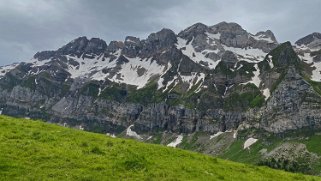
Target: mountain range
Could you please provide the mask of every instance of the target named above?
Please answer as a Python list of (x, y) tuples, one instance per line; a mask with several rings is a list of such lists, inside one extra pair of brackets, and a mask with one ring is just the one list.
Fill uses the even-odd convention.
[[(315, 138), (321, 131), (321, 33), (313, 33), (300, 39), (293, 45), (289, 42), (279, 43), (271, 30), (261, 31), (255, 34), (248, 32), (236, 23), (222, 22), (212, 26), (197, 23), (176, 34), (171, 29), (163, 29), (142, 40), (132, 36), (127, 36), (124, 41), (111, 41), (108, 45), (103, 39), (80, 37), (56, 50), (37, 52), (30, 61), (0, 67), (0, 113), (13, 116), (40, 119), (70, 127), (121, 137), (131, 137), (142, 141), (163, 144), (220, 156), (237, 161), (252, 162), (286, 170), (320, 174), (319, 165), (315, 162), (320, 159), (321, 152), (311, 150), (308, 144), (301, 141)], [(244, 155), (252, 147), (253, 160), (242, 160), (240, 156)], [(284, 160), (296, 169), (290, 170)], [(286, 150), (296, 155), (285, 156)], [(293, 166), (296, 162), (299, 166)]]

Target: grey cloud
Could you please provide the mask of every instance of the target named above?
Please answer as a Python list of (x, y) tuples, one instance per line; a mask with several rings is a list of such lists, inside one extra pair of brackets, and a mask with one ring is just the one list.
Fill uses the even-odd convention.
[(318, 7), (321, 7), (321, 1), (315, 0), (306, 1), (296, 0), (263, 0), (259, 1), (245, 0), (226, 0), (222, 1), (216, 0), (174, 0), (97, 0), (93, 1), (83, 0), (30, 0), (26, 1), (16, 0), (0, 0), (0, 65), (8, 64), (17, 61), (25, 61), (29, 59), (38, 51), (52, 49), (56, 49), (75, 38), (80, 36), (97, 37), (104, 39), (108, 42), (112, 40), (122, 40), (128, 35), (137, 36), (141, 38), (145, 38), (151, 33), (159, 30), (164, 27), (173, 29), (176, 33), (197, 22), (201, 22), (208, 25), (212, 25), (222, 21), (235, 22), (239, 24), (245, 29), (253, 33), (263, 30), (269, 29), (273, 31), (280, 42), (289, 40), (294, 41), (312, 32), (316, 32), (321, 30), (321, 24), (317, 22), (321, 14)]

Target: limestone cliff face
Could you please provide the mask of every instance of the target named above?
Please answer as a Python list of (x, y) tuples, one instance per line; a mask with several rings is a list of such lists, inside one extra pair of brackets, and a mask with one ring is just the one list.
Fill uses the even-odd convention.
[[(0, 68), (0, 106), (3, 114), (43, 119), (48, 121), (82, 128), (91, 131), (114, 134), (122, 133), (132, 124), (132, 129), (139, 133), (157, 133), (161, 132), (180, 133), (204, 132), (210, 134), (222, 131), (250, 128), (262, 129), (272, 133), (279, 133), (303, 128), (320, 129), (320, 106), (319, 83), (311, 80), (319, 75), (314, 57), (310, 57), (312, 62), (307, 62), (302, 58), (307, 58), (307, 51), (298, 47), (293, 48), (290, 43), (279, 44), (270, 30), (251, 34), (235, 23), (223, 22), (213, 26), (208, 26), (198, 23), (177, 34), (167, 28), (153, 34), (144, 40), (129, 36), (122, 42), (113, 41), (108, 44), (100, 39), (94, 38), (89, 40), (85, 37), (78, 38), (55, 51), (38, 52), (32, 61)], [(311, 43), (311, 38), (299, 42), (301, 46), (305, 42)], [(314, 51), (310, 56), (319, 56)], [(312, 36), (317, 43), (317, 36)]]
[(278, 85), (276, 89), (272, 94), (271, 98), (267, 101), (265, 109), (263, 111), (261, 123), (261, 127), (267, 131), (276, 133), (283, 132), (289, 130), (297, 130), (301, 128), (317, 129), (321, 129), (321, 113), (320, 109), (321, 103), (321, 98), (319, 94), (315, 92), (313, 88), (299, 73), (294, 67), (289, 67), (283, 81)]

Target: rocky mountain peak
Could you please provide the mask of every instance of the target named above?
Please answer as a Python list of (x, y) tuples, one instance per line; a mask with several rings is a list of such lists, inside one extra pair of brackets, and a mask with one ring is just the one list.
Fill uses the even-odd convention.
[(209, 28), (205, 24), (199, 23), (197, 23), (187, 28), (179, 33), (178, 36), (189, 41), (195, 37), (199, 35), (205, 35), (205, 32), (207, 32)]
[(124, 46), (124, 42), (120, 41), (111, 41), (108, 46), (107, 49), (108, 52), (112, 52), (113, 53), (120, 49), (122, 49)]
[(132, 36), (127, 36), (125, 39), (125, 44), (139, 44), (140, 43), (140, 39), (136, 37)]
[(147, 43), (159, 43), (161, 47), (162, 46), (170, 46), (177, 42), (176, 35), (173, 31), (169, 29), (163, 28), (163, 29), (155, 33), (150, 34), (146, 40)]
[(87, 53), (93, 53), (98, 55), (102, 53), (106, 50), (107, 46), (106, 42), (104, 40), (97, 38), (93, 38), (91, 39), (90, 39), (85, 49), (83, 50)]
[(57, 53), (54, 51), (40, 51), (42, 52), (37, 52), (34, 56), (33, 58), (38, 60), (41, 61), (48, 59), (49, 59), (55, 55)]
[(277, 43), (277, 41), (274, 34), (271, 30), (266, 30), (268, 31), (261, 31), (255, 34), (256, 37), (262, 38), (267, 40), (269, 39), (273, 42)]
[(89, 40), (84, 36), (85, 37), (80, 37), (72, 41), (61, 48), (57, 50), (57, 53), (63, 55), (67, 55), (71, 54), (78, 55), (85, 53), (83, 54), (94, 54), (98, 55), (102, 53), (106, 50), (107, 46), (106, 42), (104, 40), (97, 38), (93, 38)]
[(155, 33), (150, 34), (147, 39), (142, 41), (143, 46), (141, 52), (142, 56), (145, 57), (149, 55), (151, 55), (156, 52), (161, 52), (174, 46), (174, 45), (177, 41), (177, 39), (176, 35), (172, 30), (164, 28), (164, 29), (161, 30)]
[(89, 41), (87, 38), (88, 37), (82, 36), (84, 37), (79, 37), (70, 42), (57, 50), (57, 52), (59, 52), (64, 55), (67, 55), (73, 53), (77, 54), (78, 53), (82, 53), (82, 52), (86, 47)]
[(191, 33), (195, 32), (196, 33), (202, 33), (208, 29), (208, 26), (202, 23), (197, 23), (193, 24), (194, 25), (188, 27), (182, 31), (181, 30), (180, 34)]
[(238, 34), (242, 34), (246, 33), (246, 29), (245, 31), (239, 24), (232, 22), (230, 23), (226, 22), (223, 22), (219, 23), (210, 27), (214, 32), (225, 33), (232, 33), (237, 35)]
[(42, 60), (48, 59), (52, 58), (56, 56), (67, 55), (74, 55), (79, 57), (83, 54), (90, 54), (99, 55), (103, 53), (104, 53), (107, 48), (107, 45), (105, 41), (101, 39), (97, 38), (92, 38), (89, 40), (84, 36), (75, 39), (62, 47), (55, 51), (47, 51), (37, 52), (34, 56), (35, 59)]
[(315, 32), (313, 33), (312, 33), (296, 41), (295, 44), (299, 46), (307, 46), (307, 47), (312, 49), (321, 48), (321, 33)]
[(267, 55), (272, 57), (272, 59), (274, 66), (281, 68), (287, 67), (290, 66), (297, 66), (300, 61), (300, 60), (293, 48), (293, 47), (289, 41), (279, 45), (279, 46), (271, 51), (271, 52)]
[(130, 57), (136, 57), (138, 53), (141, 48), (141, 43), (140, 39), (132, 36), (127, 36), (125, 39), (124, 46), (122, 50), (122, 53), (127, 56)]
[[(13, 115), (24, 116), (71, 123), (79, 119), (78, 125), (83, 125), (86, 130), (94, 130), (97, 126), (105, 128), (99, 132), (112, 133), (120, 133), (133, 124), (137, 132), (169, 131), (175, 133), (191, 133), (197, 131), (213, 134), (219, 131), (235, 130), (245, 121), (255, 127), (258, 122), (262, 123), (264, 129), (270, 132), (278, 132), (310, 126), (309, 122), (321, 120), (320, 112), (321, 98), (312, 85), (308, 76), (303, 78), (301, 73), (312, 73), (311, 81), (320, 82), (320, 65), (318, 61), (311, 62), (318, 56), (314, 51), (300, 53), (300, 57), (305, 57), (308, 61), (302, 62), (295, 53), (290, 42), (278, 44), (273, 33), (269, 30), (251, 34), (235, 23), (222, 22), (211, 27), (198, 23), (184, 30), (177, 35), (170, 29), (163, 29), (150, 35), (145, 39), (141, 40), (133, 36), (127, 36), (124, 41), (112, 41), (107, 45), (103, 40), (96, 38), (79, 37), (56, 51), (45, 51), (37, 53), (33, 62), (10, 67), (0, 68), (0, 109), (4, 107), (4, 113)], [(314, 33), (305, 40), (308, 45), (320, 38), (318, 33)], [(48, 112), (48, 117), (36, 117)], [(300, 124), (297, 128), (291, 125)], [(272, 123), (279, 119), (276, 125)], [(317, 128), (321, 128), (321, 122)]]

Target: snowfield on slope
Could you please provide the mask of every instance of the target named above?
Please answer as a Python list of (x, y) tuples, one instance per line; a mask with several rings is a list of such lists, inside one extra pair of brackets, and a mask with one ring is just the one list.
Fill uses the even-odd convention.
[(183, 138), (183, 135), (179, 135), (175, 140), (167, 145), (169, 147), (177, 147), (177, 145), (178, 145), (182, 142)]
[(260, 70), (257, 63), (256, 65), (255, 63), (254, 68), (257, 70), (253, 72), (254, 75), (250, 81), (243, 83), (240, 84), (245, 85), (249, 83), (253, 83), (254, 84), (259, 88), (261, 81), (260, 76), (259, 78), (260, 72)]
[(257, 142), (259, 140), (254, 138), (250, 137), (252, 138), (249, 138), (244, 142), (243, 149), (250, 149), (250, 146)]
[(126, 130), (126, 135), (130, 137), (133, 137), (137, 139), (142, 140), (143, 138), (134, 131), (131, 130), (131, 128), (135, 125), (130, 125)]
[(311, 53), (304, 53), (303, 56), (301, 55), (298, 56), (302, 59), (300, 60), (302, 60), (309, 64), (311, 64), (311, 68), (312, 67), (316, 68), (312, 71), (311, 80), (321, 82), (321, 62), (314, 62), (313, 59), (314, 57), (309, 54)]
[(206, 57), (206, 53), (210, 52), (208, 51), (214, 51), (212, 50), (205, 50), (202, 52), (197, 52), (194, 48), (192, 44), (192, 43), (194, 40), (194, 39), (188, 43), (187, 44), (187, 40), (180, 38), (178, 38), (177, 45), (177, 49), (181, 49), (183, 54), (187, 56), (196, 63), (200, 64), (200, 65), (205, 66), (203, 65), (199, 63), (204, 62), (208, 63), (208, 67), (211, 69), (215, 69), (216, 65), (217, 66), (220, 61), (221, 60), (215, 61)]
[[(129, 62), (124, 64), (121, 66), (121, 70), (115, 75), (112, 78), (108, 79), (114, 82), (123, 83), (131, 85), (136, 85), (138, 89), (142, 88), (143, 87), (147, 84), (151, 77), (157, 75), (161, 75), (167, 70), (167, 66), (160, 65), (154, 60), (151, 59), (153, 58), (146, 59), (142, 59), (138, 57), (134, 58), (132, 58), (124, 57), (129, 60)], [(142, 71), (142, 75), (138, 75), (140, 74), (138, 73), (139, 69)]]
[(232, 52), (237, 55), (238, 60), (241, 61), (245, 61), (251, 63), (257, 63), (264, 60), (265, 56), (268, 54), (264, 52), (264, 51), (260, 49), (252, 48), (251, 47), (246, 49), (245, 48), (241, 48), (229, 47), (225, 45), (223, 45), (223, 47), (224, 49)]
[(14, 64), (4, 66), (0, 66), (0, 78), (4, 76), (5, 74), (19, 65), (18, 63)]

